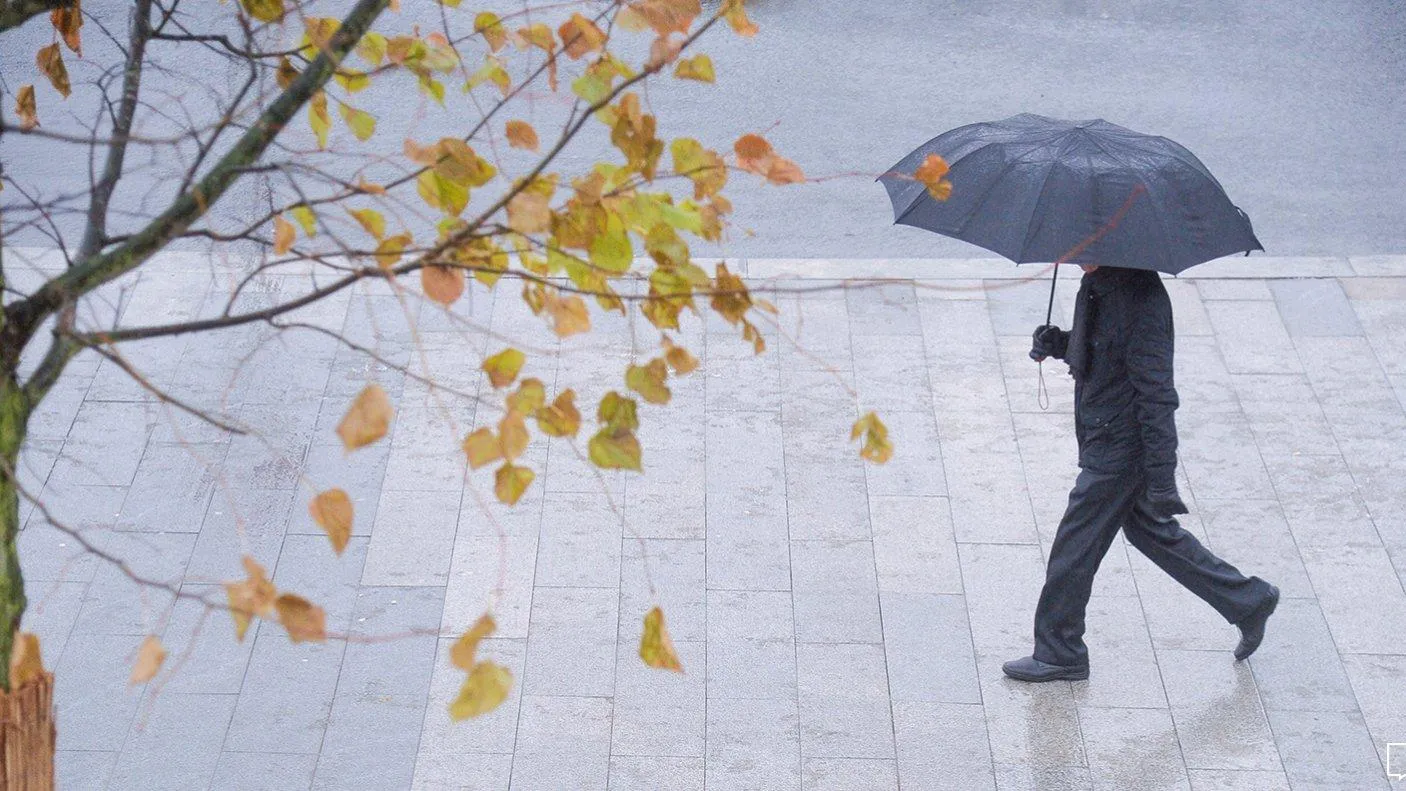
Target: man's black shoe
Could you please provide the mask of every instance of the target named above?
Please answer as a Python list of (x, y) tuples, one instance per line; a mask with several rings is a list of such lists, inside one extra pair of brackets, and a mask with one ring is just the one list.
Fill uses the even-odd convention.
[(1043, 662), (1031, 656), (1003, 663), (1002, 669), (1006, 676), (1016, 680), (1035, 683), (1062, 680), (1086, 680), (1089, 676), (1089, 669), (1087, 665), (1077, 666), (1063, 666)]
[(1270, 593), (1263, 603), (1247, 617), (1237, 624), (1241, 633), (1241, 638), (1234, 652), (1234, 656), (1237, 661), (1241, 661), (1247, 658), (1256, 651), (1263, 639), (1267, 621), (1276, 608), (1281, 594), (1276, 586), (1270, 585)]

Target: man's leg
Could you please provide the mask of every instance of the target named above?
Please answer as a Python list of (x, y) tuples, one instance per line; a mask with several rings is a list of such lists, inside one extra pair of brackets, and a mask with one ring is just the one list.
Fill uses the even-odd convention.
[(1138, 487), (1128, 476), (1084, 471), (1080, 472), (1050, 551), (1046, 579), (1036, 611), (1034, 660), (1064, 666), (1087, 666), (1087, 650), (1082, 639), (1085, 629), (1085, 613), (1096, 571), (1127, 515)]
[(1125, 526), (1125, 535), (1130, 543), (1178, 582), (1207, 602), (1232, 624), (1238, 624), (1262, 605), (1271, 594), (1272, 586), (1258, 577), (1246, 577), (1234, 567), (1205, 548), (1194, 535), (1180, 527), (1176, 519), (1159, 517), (1151, 513), (1140, 492)]

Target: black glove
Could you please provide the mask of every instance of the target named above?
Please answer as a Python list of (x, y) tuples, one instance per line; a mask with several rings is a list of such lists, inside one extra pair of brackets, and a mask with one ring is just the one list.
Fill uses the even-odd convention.
[(1177, 515), (1190, 513), (1180, 496), (1174, 483), (1149, 488), (1147, 492), (1147, 498), (1149, 502), (1149, 510), (1156, 516), (1163, 519), (1169, 519)]
[(1032, 347), (1029, 355), (1033, 360), (1040, 361), (1048, 357), (1062, 359), (1066, 355), (1069, 334), (1052, 325), (1041, 325), (1035, 329), (1032, 335)]

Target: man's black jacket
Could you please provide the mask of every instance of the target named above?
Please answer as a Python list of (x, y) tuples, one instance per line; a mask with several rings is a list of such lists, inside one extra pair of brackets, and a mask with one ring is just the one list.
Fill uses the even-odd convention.
[(1141, 466), (1150, 492), (1175, 492), (1177, 436), (1173, 414), (1179, 404), (1173, 377), (1174, 334), (1171, 305), (1165, 288), (1156, 272), (1105, 266), (1083, 277), (1076, 304), (1075, 326), (1054, 345), (1069, 364), (1076, 383), (1076, 430), (1080, 451), (1080, 467), (1100, 472), (1124, 473)]

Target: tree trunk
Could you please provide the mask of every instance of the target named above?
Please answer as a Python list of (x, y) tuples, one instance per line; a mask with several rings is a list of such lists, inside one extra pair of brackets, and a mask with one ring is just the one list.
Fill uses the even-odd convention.
[(23, 439), (28, 409), (27, 397), (9, 376), (0, 382), (0, 791), (52, 791), (54, 785), (55, 727), (52, 704), (53, 676), (46, 672), (18, 686), (12, 685), (10, 661), (16, 636), (27, 604), (18, 555), (19, 495), (14, 473)]

